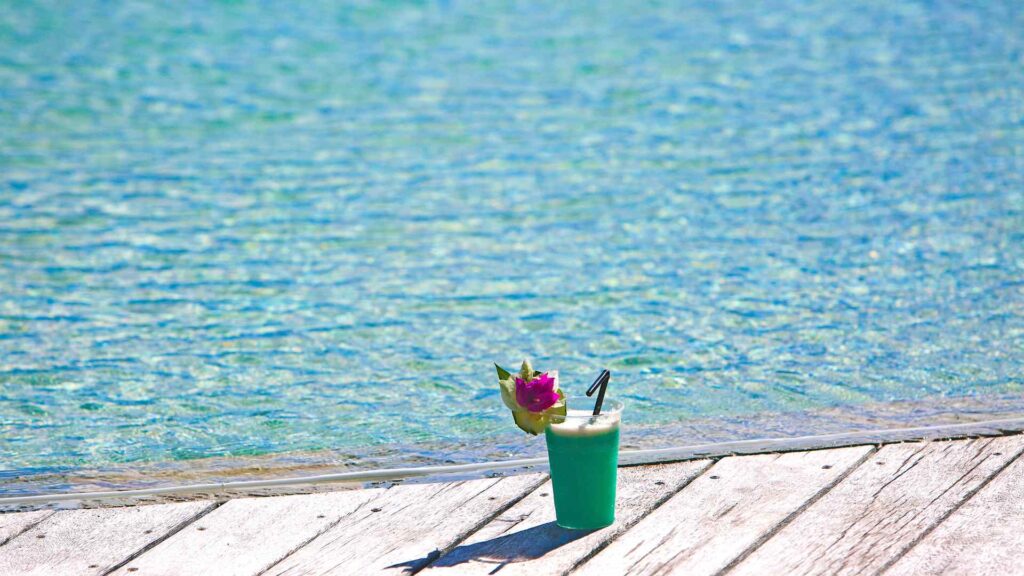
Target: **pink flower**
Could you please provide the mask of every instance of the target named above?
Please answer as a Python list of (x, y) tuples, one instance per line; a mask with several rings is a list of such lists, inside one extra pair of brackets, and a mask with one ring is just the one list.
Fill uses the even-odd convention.
[(531, 412), (541, 412), (549, 408), (559, 400), (559, 396), (555, 389), (555, 379), (548, 376), (548, 372), (527, 382), (521, 378), (515, 378), (515, 388), (516, 402), (521, 406)]

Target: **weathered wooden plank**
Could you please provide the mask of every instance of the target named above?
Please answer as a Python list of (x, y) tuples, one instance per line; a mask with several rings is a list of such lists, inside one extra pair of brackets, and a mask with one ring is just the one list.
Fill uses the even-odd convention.
[(213, 502), (190, 502), (118, 508), (70, 510), (55, 513), (0, 548), (0, 574), (16, 574), (25, 576), (102, 574), (121, 563), (170, 532), (191, 521), (214, 506)]
[(921, 443), (885, 446), (832, 490), (739, 564), (730, 574), (741, 575), (785, 574), (855, 574), (877, 573), (901, 556), (905, 550), (981, 486), (984, 481), (1019, 453), (1022, 447), (1018, 438), (997, 438), (966, 441)]
[(53, 510), (40, 510), (38, 511), (11, 513), (7, 513), (0, 515), (0, 545), (4, 544), (10, 540), (53, 514)]
[[(909, 551), (886, 572), (886, 576), (976, 575), (991, 574), (1024, 574), (1024, 497), (1024, 458), (1018, 457), (1011, 465), (999, 474)], [(1024, 437), (1017, 437), (1019, 442), (1024, 442)]]
[(344, 517), (381, 494), (383, 489), (370, 489), (318, 494), (257, 498), (242, 498), (229, 501), (116, 571), (117, 575), (142, 574), (147, 576), (168, 575), (189, 575), (250, 576), (258, 574), (314, 538)]
[(734, 457), (721, 460), (677, 494), (611, 543), (572, 574), (715, 574), (817, 495), (832, 485), (871, 451), (871, 447), (854, 447), (831, 450)]
[(551, 574), (564, 574), (628, 528), (710, 466), (713, 462), (706, 460), (673, 464), (620, 468), (615, 525), (596, 531), (567, 530), (556, 526), (550, 480), (475, 533), (461, 545), (432, 563), (420, 574), (487, 575), (500, 568), (501, 576)]
[(401, 486), (392, 487), (265, 572), (271, 575), (290, 574), (402, 574), (418, 569), (434, 558), (453, 547), (471, 533), (544, 482), (546, 475), (530, 474), (483, 480)]
[(690, 576), (716, 574), (768, 535), (780, 524), (797, 513), (811, 500), (830, 487), (871, 453), (872, 447), (851, 447), (842, 449), (724, 458), (579, 568), (574, 574), (600, 575), (683, 574)]

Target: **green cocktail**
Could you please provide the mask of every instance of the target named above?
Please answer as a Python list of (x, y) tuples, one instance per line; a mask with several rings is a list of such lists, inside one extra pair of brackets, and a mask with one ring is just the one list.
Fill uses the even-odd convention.
[(614, 522), (620, 421), (623, 406), (621, 402), (605, 398), (600, 416), (592, 416), (594, 400), (584, 397), (569, 397), (567, 401), (568, 410), (566, 416), (554, 415), (545, 432), (555, 502), (557, 525), (570, 529), (595, 529), (607, 526)]

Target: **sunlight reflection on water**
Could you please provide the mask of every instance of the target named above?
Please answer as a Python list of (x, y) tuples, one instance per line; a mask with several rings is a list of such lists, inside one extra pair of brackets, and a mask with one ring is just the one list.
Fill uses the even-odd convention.
[(610, 368), (633, 423), (652, 429), (715, 416), (741, 423), (757, 414), (836, 410), (854, 417), (866, 403), (1019, 393), (1024, 371), (1024, 192), (1023, 186), (1024, 18), (1009, 1), (970, 6), (875, 1), (855, 6), (781, 1), (761, 9), (697, 2), (640, 8), (624, 1), (571, 10), (486, 2), (338, 9), (327, 3), (288, 8), (240, 3), (188, 8), (82, 2), (62, 10), (18, 5), (0, 8), (0, 426), (4, 469), (15, 475), (148, 461), (416, 445), (482, 456), (491, 438), (518, 441), (498, 396), (490, 361), (512, 364), (528, 354), (539, 367), (557, 367), (568, 390), (578, 392), (602, 366)]

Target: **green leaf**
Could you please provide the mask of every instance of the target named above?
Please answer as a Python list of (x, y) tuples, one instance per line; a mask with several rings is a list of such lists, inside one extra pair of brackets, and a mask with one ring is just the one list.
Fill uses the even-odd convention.
[[(563, 417), (567, 416), (567, 406), (565, 402), (565, 394), (560, 391), (558, 392), (560, 399), (558, 403), (547, 410), (548, 416), (553, 415), (558, 415)], [(558, 421), (564, 421), (564, 418), (563, 418)]]
[(544, 431), (550, 422), (552, 415), (560, 415), (564, 417), (568, 411), (563, 401), (540, 413), (533, 413), (521, 408), (513, 409), (513, 417), (517, 426), (524, 431), (533, 435), (537, 435)]
[(499, 381), (504, 380), (511, 378), (511, 373), (495, 363), (495, 367), (497, 371)]
[(526, 410), (513, 410), (513, 417), (517, 426), (524, 431), (533, 435), (537, 435), (545, 430), (547, 423), (547, 418), (541, 413), (532, 413)]
[(515, 386), (510, 374), (510, 377), (499, 381), (500, 390), (503, 402), (509, 409), (514, 410), (522, 409), (515, 400)]

